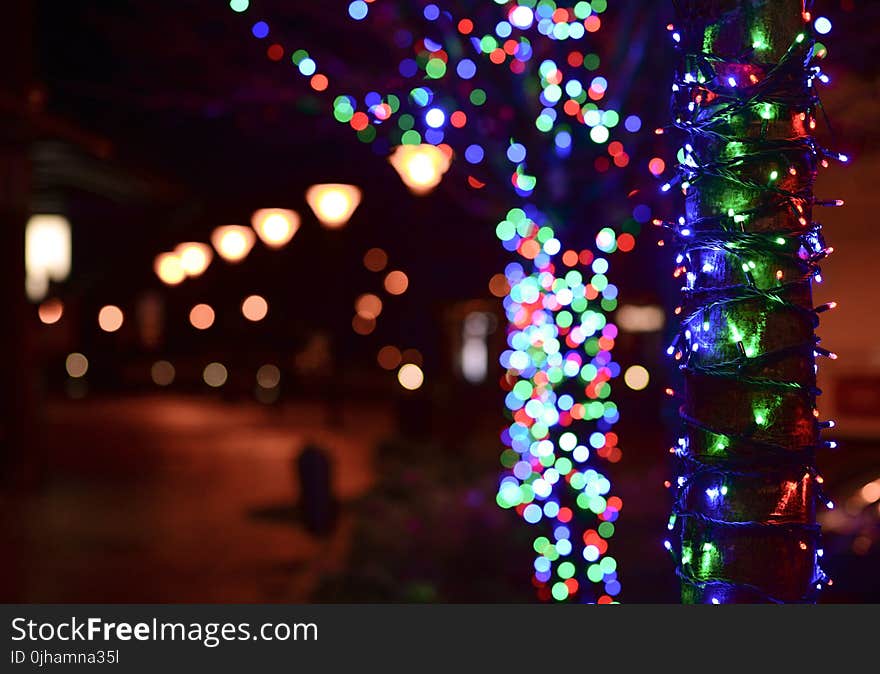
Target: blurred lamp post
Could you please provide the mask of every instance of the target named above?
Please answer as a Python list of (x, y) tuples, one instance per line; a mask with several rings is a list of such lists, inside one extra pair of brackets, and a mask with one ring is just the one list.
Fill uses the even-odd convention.
[(389, 157), (389, 161), (400, 176), (405, 185), (416, 195), (424, 195), (430, 192), (439, 184), (450, 165), (451, 157), (438, 147), (428, 144), (418, 145), (399, 145)]
[(215, 228), (211, 235), (211, 242), (218, 253), (224, 260), (234, 263), (240, 262), (248, 255), (255, 243), (256, 237), (252, 229), (238, 225), (228, 225)]
[(167, 285), (174, 286), (182, 283), (186, 276), (182, 263), (178, 255), (173, 252), (165, 252), (157, 255), (154, 261), (154, 271), (161, 281)]
[(48, 292), (50, 281), (62, 282), (69, 276), (71, 265), (71, 230), (69, 221), (63, 216), (57, 215), (38, 214), (31, 216), (26, 226), (25, 241), (26, 292), (29, 299), (36, 302), (42, 300)]
[(361, 201), (362, 193), (357, 186), (345, 184), (320, 184), (309, 187), (306, 193), (307, 202), (317, 218), (325, 227), (333, 229), (342, 227), (346, 224)]
[(213, 258), (213, 252), (210, 247), (206, 244), (198, 242), (187, 242), (179, 244), (175, 249), (174, 253), (179, 259), (181, 265), (187, 277), (198, 277), (205, 271), (210, 264)]
[(300, 225), (300, 217), (298, 213), (292, 210), (276, 208), (267, 208), (255, 211), (251, 220), (252, 227), (264, 244), (271, 248), (280, 248), (287, 244), (296, 233)]

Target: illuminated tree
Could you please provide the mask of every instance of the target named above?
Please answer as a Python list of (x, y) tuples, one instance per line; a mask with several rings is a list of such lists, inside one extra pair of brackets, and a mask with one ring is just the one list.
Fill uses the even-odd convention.
[(815, 461), (823, 423), (816, 407), (816, 356), (834, 356), (817, 345), (817, 315), (834, 304), (813, 308), (811, 284), (821, 281), (818, 264), (829, 253), (813, 216), (814, 206), (841, 204), (815, 200), (812, 187), (816, 173), (832, 155), (818, 146), (814, 133), (819, 106), (815, 85), (826, 80), (817, 63), (826, 53), (814, 40), (813, 18), (802, 0), (683, 0), (676, 3), (680, 21), (670, 29), (684, 56), (673, 85), (673, 124), (687, 134), (677, 177), (686, 199), (684, 216), (668, 224), (679, 244), (675, 275), (683, 280), (680, 334), (669, 350), (685, 373), (681, 418), (686, 428), (675, 449), (680, 464), (670, 528), (680, 530), (680, 547), (674, 545), (685, 603), (813, 602), (826, 579), (818, 564), (821, 553), (815, 506), (824, 500)]

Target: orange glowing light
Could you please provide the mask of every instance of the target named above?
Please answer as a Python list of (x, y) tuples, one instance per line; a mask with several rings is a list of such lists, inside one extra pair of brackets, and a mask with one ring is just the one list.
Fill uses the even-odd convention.
[(380, 349), (377, 355), (377, 363), (384, 369), (389, 370), (393, 370), (401, 363), (402, 357), (400, 350), (396, 347), (392, 345), (386, 345)]
[(396, 295), (400, 295), (407, 291), (409, 281), (407, 276), (404, 272), (397, 270), (391, 272), (385, 277), (384, 284), (385, 289), (389, 294)]
[(196, 328), (200, 330), (205, 330), (209, 328), (213, 325), (215, 318), (215, 313), (211, 306), (207, 304), (202, 303), (194, 306), (191, 310), (189, 316), (190, 323)]
[(114, 305), (106, 305), (100, 309), (98, 316), (99, 327), (106, 332), (115, 332), (122, 326), (124, 319), (124, 315), (121, 309)]
[(378, 296), (369, 293), (359, 296), (355, 303), (355, 309), (358, 316), (370, 320), (376, 319), (382, 311), (382, 301)]
[(363, 259), (364, 265), (369, 271), (377, 272), (382, 270), (386, 267), (388, 260), (387, 252), (380, 248), (370, 248), (365, 254)]
[(41, 322), (48, 325), (56, 323), (62, 318), (64, 309), (63, 301), (54, 298), (45, 301), (40, 304), (38, 310), (38, 315)]
[(248, 320), (256, 323), (266, 317), (268, 310), (268, 303), (261, 295), (250, 295), (242, 303), (241, 310), (244, 317)]

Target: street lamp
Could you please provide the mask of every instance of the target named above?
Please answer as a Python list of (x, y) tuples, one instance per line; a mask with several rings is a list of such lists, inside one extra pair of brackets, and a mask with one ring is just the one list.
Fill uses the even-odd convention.
[(187, 242), (179, 244), (175, 249), (174, 252), (178, 257), (184, 272), (189, 277), (196, 277), (202, 274), (210, 264), (213, 258), (213, 252), (210, 247), (206, 244), (198, 242)]
[(178, 285), (186, 278), (186, 273), (179, 257), (175, 252), (165, 252), (157, 255), (154, 261), (154, 271), (161, 281), (167, 285), (173, 286)]
[(325, 227), (333, 229), (342, 227), (346, 224), (361, 201), (362, 193), (357, 186), (346, 184), (320, 184), (309, 187), (306, 193), (307, 202), (317, 218)]
[(256, 238), (254, 231), (250, 228), (238, 225), (226, 225), (215, 228), (211, 235), (211, 243), (220, 256), (228, 262), (236, 263), (242, 261), (249, 253), (254, 245)]
[(436, 146), (427, 144), (397, 146), (389, 157), (389, 161), (397, 172), (406, 186), (416, 195), (424, 195), (430, 192), (439, 184), (451, 164), (451, 155), (445, 152)]
[(36, 302), (42, 300), (48, 292), (50, 281), (62, 282), (69, 276), (71, 265), (71, 229), (69, 221), (63, 215), (37, 214), (31, 217), (26, 225), (25, 240), (26, 294), (30, 300)]
[(268, 208), (255, 211), (252, 216), (251, 223), (253, 228), (264, 244), (271, 248), (280, 248), (287, 244), (296, 233), (300, 225), (300, 217), (298, 213), (292, 210), (276, 208)]

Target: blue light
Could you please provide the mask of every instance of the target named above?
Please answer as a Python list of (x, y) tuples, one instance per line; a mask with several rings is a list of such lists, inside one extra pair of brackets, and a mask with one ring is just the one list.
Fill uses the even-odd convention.
[(430, 128), (426, 130), (424, 136), (426, 142), (433, 145), (438, 145), (443, 142), (444, 136), (444, 132), (441, 130)]
[(425, 115), (425, 122), (429, 127), (437, 129), (442, 127), (446, 120), (446, 116), (442, 109), (436, 107), (428, 110)]
[(415, 76), (418, 70), (418, 66), (416, 60), (407, 58), (401, 61), (399, 65), (399, 71), (402, 76), (409, 78)]
[(430, 21), (434, 21), (438, 18), (440, 14), (440, 10), (437, 5), (429, 4), (424, 9), (423, 13), (425, 18)]
[(252, 33), (256, 38), (262, 39), (266, 37), (269, 33), (269, 27), (267, 23), (263, 21), (257, 21), (252, 27)]
[(557, 147), (562, 149), (569, 148), (571, 145), (572, 140), (571, 135), (568, 131), (560, 131), (555, 137), (555, 143)]
[(484, 157), (484, 151), (481, 146), (474, 144), (469, 146), (465, 151), (465, 158), (469, 163), (474, 164), (480, 163)]
[(636, 115), (630, 115), (625, 119), (624, 124), (625, 129), (630, 132), (634, 133), (640, 130), (642, 123), (640, 118)]
[(523, 511), (523, 517), (525, 521), (531, 524), (535, 524), (541, 520), (543, 514), (541, 508), (537, 504), (531, 503)]
[(633, 218), (638, 222), (644, 224), (650, 219), (651, 215), (651, 210), (649, 206), (642, 204), (636, 206), (633, 210)]
[(348, 10), (350, 16), (356, 20), (362, 20), (367, 16), (369, 8), (367, 4), (364, 0), (355, 0), (350, 3)]
[(526, 156), (526, 149), (522, 144), (516, 143), (512, 143), (507, 150), (507, 158), (514, 163), (519, 163), (525, 160)]
[(472, 78), (476, 73), (476, 65), (471, 59), (462, 59), (457, 66), (456, 71), (460, 78), (467, 80)]

